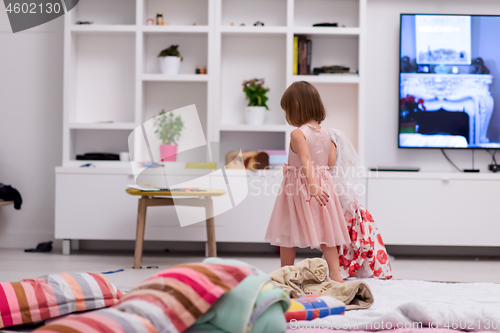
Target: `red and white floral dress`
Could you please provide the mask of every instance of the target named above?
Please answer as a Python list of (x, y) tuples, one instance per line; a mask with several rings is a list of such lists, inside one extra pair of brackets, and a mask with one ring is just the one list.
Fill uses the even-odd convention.
[(381, 236), (370, 213), (364, 209), (357, 203), (352, 203), (354, 207), (346, 211), (345, 217), (348, 230), (351, 240), (349, 244), (340, 246), (339, 253), (339, 258), (341, 277), (346, 278), (352, 276), (363, 278), (371, 277), (383, 279), (388, 279), (392, 278), (392, 271), (387, 252)]
[(359, 203), (362, 198), (361, 193), (367, 190), (361, 180), (360, 173), (364, 173), (366, 169), (362, 164), (356, 151), (352, 144), (341, 131), (334, 129), (329, 129), (330, 140), (337, 146), (337, 157), (335, 165), (330, 171), (336, 185), (336, 191), (341, 205), (351, 242), (339, 247), (339, 258), (341, 274), (344, 279), (351, 276), (363, 278), (373, 277), (387, 279), (393, 277), (388, 255), (380, 234), (370, 213), (362, 207)]

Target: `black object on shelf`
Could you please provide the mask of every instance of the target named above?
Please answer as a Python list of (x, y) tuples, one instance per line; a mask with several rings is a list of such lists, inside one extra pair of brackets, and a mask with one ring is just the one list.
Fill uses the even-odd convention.
[(338, 23), (334, 23), (324, 22), (323, 23), (319, 23), (313, 24), (313, 27), (338, 27)]
[(313, 69), (313, 75), (317, 75), (323, 73), (333, 73), (331, 74), (338, 73), (348, 73), (350, 69), (349, 67), (335, 65), (333, 66), (323, 66), (318, 68), (318, 67)]
[(108, 153), (84, 153), (86, 154), (76, 156), (76, 160), (94, 160), (113, 161), (119, 161), (120, 159), (118, 154)]
[(264, 26), (264, 23), (260, 21), (258, 21), (254, 23), (254, 26)]

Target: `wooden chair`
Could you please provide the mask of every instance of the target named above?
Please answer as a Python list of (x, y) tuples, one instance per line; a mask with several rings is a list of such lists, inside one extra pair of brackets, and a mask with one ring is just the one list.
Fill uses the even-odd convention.
[[(217, 257), (215, 234), (215, 230), (213, 212), (213, 202), (212, 197), (226, 195), (226, 190), (208, 190), (187, 192), (153, 191), (143, 191), (135, 189), (127, 189), (126, 192), (131, 195), (140, 196), (138, 207), (137, 224), (134, 261), (134, 269), (141, 268), (141, 264), (145, 229), (147, 207), (154, 206), (171, 206), (175, 205), (201, 207), (205, 207), (206, 215), (206, 220), (208, 255), (210, 257)], [(172, 197), (176, 197), (175, 201)]]

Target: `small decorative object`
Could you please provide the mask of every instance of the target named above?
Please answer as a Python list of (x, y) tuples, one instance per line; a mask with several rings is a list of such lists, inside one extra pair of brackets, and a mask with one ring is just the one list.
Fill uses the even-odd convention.
[(349, 67), (341, 66), (337, 65), (333, 65), (331, 66), (323, 66), (318, 68), (314, 68), (313, 71), (313, 75), (326, 74), (342, 74), (349, 73), (350, 69)]
[(240, 26), (245, 26), (245, 23), (241, 23)]
[(119, 156), (120, 161), (130, 161), (130, 157), (129, 152), (121, 152), (120, 151)]
[(474, 59), (473, 58), (469, 73), (472, 74), (490, 74), (490, 71), (484, 64), (483, 58), (479, 57)]
[(324, 22), (323, 23), (319, 23), (313, 24), (313, 27), (338, 27), (338, 23), (334, 23)]
[(245, 113), (245, 117), (247, 124), (252, 125), (263, 125), (265, 118), (265, 111), (269, 109), (266, 103), (268, 99), (266, 95), (269, 89), (264, 87), (264, 79), (258, 79), (256, 78), (251, 80), (243, 82), (243, 90), (246, 94), (246, 98), (249, 102), (246, 108)]
[(264, 23), (260, 21), (258, 21), (254, 23), (254, 26), (264, 26)]
[(234, 26), (234, 22), (232, 22), (231, 21), (230, 26)]
[(455, 74), (459, 74), (459, 68), (457, 66), (453, 66), (452, 69), (452, 73)]
[(439, 74), (449, 74), (450, 72), (450, 68), (448, 66), (441, 64), (434, 67), (434, 73)]
[(200, 74), (207, 74), (207, 69), (205, 68), (200, 68)]
[(79, 25), (90, 25), (94, 23), (90, 21), (89, 21), (77, 21), (76, 24)]
[(197, 67), (195, 70), (195, 74), (200, 74), (200, 68)]
[(195, 26), (197, 25), (195, 21), (192, 25)]
[(154, 118), (155, 133), (162, 142), (163, 143), (160, 147), (160, 157), (161, 161), (165, 161), (169, 162), (176, 161), (177, 147), (177, 143), (179, 139), (184, 126), (183, 122), (180, 116), (174, 117), (174, 114), (171, 112), (167, 115), (164, 109), (159, 114), (159, 116)]
[(154, 25), (155, 25), (155, 20), (153, 19), (148, 19), (147, 21), (147, 25), (151, 26)]
[(165, 26), (169, 26), (169, 22), (166, 22), (162, 24)]
[(158, 25), (162, 25), (164, 24), (163, 15), (162, 13), (157, 13), (156, 20), (156, 24)]
[(403, 73), (414, 73), (418, 70), (417, 69), (416, 59), (413, 59), (410, 63), (410, 58), (407, 56), (405, 56), (401, 58), (400, 66), (402, 74)]
[(162, 74), (169, 75), (174, 75), (178, 74), (180, 66), (180, 62), (184, 59), (181, 55), (178, 50), (178, 45), (171, 45), (169, 48), (162, 50), (158, 56), (160, 59), (160, 65)]
[[(265, 169), (269, 167), (269, 156), (266, 152), (258, 151), (247, 151), (243, 152), (237, 151), (229, 151), (226, 155), (226, 168), (231, 169), (242, 169), (244, 168), (250, 170), (260, 170)], [(242, 158), (239, 158), (239, 154), (242, 154)]]
[(419, 65), (417, 69), (417, 73), (430, 73), (431, 71), (431, 70), (430, 66), (424, 65)]

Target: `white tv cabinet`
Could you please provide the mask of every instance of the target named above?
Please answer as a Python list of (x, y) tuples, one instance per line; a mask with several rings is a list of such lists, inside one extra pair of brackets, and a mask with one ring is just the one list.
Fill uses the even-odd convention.
[(386, 244), (395, 245), (459, 246), (500, 246), (500, 228), (499, 219), (495, 216), (494, 209), (498, 203), (498, 191), (500, 187), (500, 175), (496, 174), (433, 173), (383, 172), (369, 174), (367, 185), (367, 207), (373, 216)]

